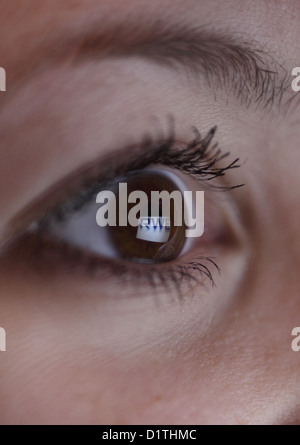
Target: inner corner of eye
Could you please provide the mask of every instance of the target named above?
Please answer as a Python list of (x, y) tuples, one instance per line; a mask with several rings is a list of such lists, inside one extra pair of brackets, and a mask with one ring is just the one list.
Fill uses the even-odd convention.
[(98, 255), (104, 257), (140, 263), (160, 263), (174, 260), (190, 249), (196, 239), (204, 239), (204, 191), (189, 187), (182, 176), (171, 170), (158, 167), (134, 172), (111, 183), (108, 189), (98, 191), (93, 199), (89, 198), (79, 210), (69, 210), (59, 220), (52, 218), (48, 228), (51, 235), (67, 243)]

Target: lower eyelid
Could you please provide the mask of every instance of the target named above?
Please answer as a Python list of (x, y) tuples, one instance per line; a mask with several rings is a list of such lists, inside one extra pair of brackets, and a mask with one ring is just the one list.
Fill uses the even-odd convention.
[(45, 283), (54, 278), (59, 282), (67, 278), (81, 281), (87, 284), (96, 282), (102, 287), (111, 286), (113, 277), (113, 284), (115, 288), (130, 291), (134, 290), (136, 294), (167, 291), (175, 296), (180, 297), (195, 285), (205, 286), (207, 290), (214, 282), (214, 278), (220, 271), (215, 259), (208, 255), (207, 249), (185, 257), (181, 257), (171, 262), (157, 265), (148, 265), (112, 260), (95, 256), (60, 242), (51, 240), (47, 237), (38, 237), (29, 235), (19, 242), (4, 261), (13, 261), (17, 258), (17, 263), (21, 263), (23, 267), (28, 267)]
[(148, 288), (148, 293), (164, 291), (170, 292), (176, 296), (181, 296), (187, 292), (196, 285), (202, 286), (206, 294), (219, 272), (218, 264), (224, 253), (237, 243), (233, 229), (227, 225), (219, 213), (219, 208), (213, 198), (211, 201), (210, 218), (206, 223), (206, 229), (204, 235), (195, 241), (190, 251), (183, 251), (177, 259), (167, 263), (159, 263), (159, 265), (147, 265), (100, 257), (94, 254), (72, 246), (59, 240), (55, 240), (42, 232), (27, 233), (23, 239), (18, 241), (10, 255), (30, 266), (32, 270), (46, 282), (51, 278), (64, 281), (67, 277), (87, 283), (91, 282), (98, 283), (101, 287), (113, 285), (125, 292), (127, 291), (144, 294)]

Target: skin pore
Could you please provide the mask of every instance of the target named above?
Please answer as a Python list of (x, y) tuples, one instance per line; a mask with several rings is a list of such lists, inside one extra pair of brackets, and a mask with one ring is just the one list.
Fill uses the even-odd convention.
[[(300, 424), (300, 355), (291, 349), (291, 330), (300, 323), (300, 266), (299, 205), (299, 97), (291, 88), (293, 66), (300, 66), (300, 4), (295, 0), (275, 1), (167, 0), (151, 1), (73, 0), (16, 1), (0, 0), (0, 64), (7, 73), (7, 91), (0, 94), (0, 321), (7, 334), (7, 352), (0, 352), (0, 424), (78, 424)], [(28, 225), (51, 207), (59, 199), (68, 198), (68, 189), (81, 190), (76, 178), (90, 165), (105, 167), (125, 162), (129, 150), (140, 144), (146, 134), (167, 136), (170, 113), (174, 118), (176, 143), (188, 145), (192, 139), (195, 126), (203, 137), (212, 127), (217, 126), (215, 138), (223, 153), (231, 152), (225, 165), (239, 157), (240, 167), (217, 179), (219, 185), (245, 184), (240, 188), (225, 192), (207, 191), (207, 238), (197, 240), (188, 255), (190, 260), (199, 255), (213, 257), (221, 270), (212, 269), (215, 287), (204, 279), (190, 285), (183, 283), (182, 296), (177, 294), (174, 284), (150, 286), (141, 265), (129, 263), (124, 274), (103, 264), (91, 273), (76, 254), (66, 255), (45, 243), (39, 254), (35, 253), (36, 238), (18, 239)], [(220, 242), (219, 231), (226, 232), (226, 242)], [(165, 265), (157, 279), (164, 281)], [(11, 238), (17, 238), (8, 249)]]

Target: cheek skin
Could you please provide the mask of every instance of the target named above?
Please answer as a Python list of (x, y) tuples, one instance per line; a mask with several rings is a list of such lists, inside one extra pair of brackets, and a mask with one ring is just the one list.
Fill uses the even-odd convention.
[[(108, 303), (96, 308), (95, 301), (109, 301), (109, 295), (100, 295), (90, 304), (88, 294), (81, 294), (68, 283), (58, 292), (54, 285), (38, 286), (36, 280), (25, 273), (12, 267), (6, 271), (7, 282), (2, 281), (0, 311), (5, 316), (7, 335), (9, 340), (5, 360), (1, 364), (1, 374), (7, 376), (0, 381), (1, 405), (0, 418), (2, 423), (94, 423), (160, 423), (162, 418), (168, 423), (199, 422), (199, 411), (204, 421), (209, 421), (210, 415), (220, 416), (214, 405), (214, 397), (204, 387), (208, 385), (214, 391), (215, 382), (211, 380), (211, 364), (217, 369), (220, 358), (208, 353), (210, 338), (204, 333), (196, 335), (198, 320), (184, 313), (194, 314), (196, 310), (170, 305), (169, 311), (155, 311), (153, 306), (147, 319), (141, 311), (133, 314), (119, 313), (118, 307)], [(17, 275), (28, 277), (27, 283), (16, 285), (13, 278)]]
[[(37, 307), (35, 312), (30, 308), (23, 307), (18, 319), (18, 309), (14, 307), (14, 318), (7, 330), (10, 341), (6, 363), (2, 369), (8, 378), (1, 381), (2, 408), (1, 421), (6, 424), (11, 422), (30, 423), (106, 423), (110, 424), (151, 423), (160, 423), (162, 418), (169, 423), (189, 423), (222, 419), (223, 408), (220, 399), (214, 395), (215, 388), (219, 389), (218, 378), (211, 379), (211, 364), (216, 371), (220, 365), (220, 358), (207, 352), (207, 341), (203, 340), (201, 345), (191, 344), (191, 350), (181, 355), (178, 346), (169, 339), (162, 337), (162, 345), (152, 346), (151, 338), (140, 350), (119, 346), (116, 352), (109, 341), (110, 333), (108, 328), (91, 333), (84, 322), (76, 321), (64, 307), (59, 311), (61, 320), (51, 324), (52, 314), (42, 316), (45, 307)], [(84, 312), (77, 319), (88, 320)], [(37, 294), (37, 288), (28, 292), (28, 299), (33, 291)], [(41, 299), (49, 297), (40, 292)], [(182, 333), (179, 340), (183, 342)], [(21, 345), (19, 338), (23, 337)]]
[[(262, 263), (253, 265), (239, 299), (234, 301), (223, 311), (217, 325), (209, 321), (202, 331), (202, 322), (187, 314), (201, 312), (188, 306), (179, 310), (172, 307), (162, 315), (153, 308), (147, 320), (140, 311), (131, 316), (109, 303), (110, 295), (95, 295), (91, 305), (89, 295), (83, 294), (68, 282), (58, 291), (54, 283), (49, 282), (46, 288), (28, 273), (12, 265), (5, 271), (6, 281), (2, 280), (0, 311), (5, 317), (7, 333), (9, 341), (5, 359), (1, 364), (1, 405), (0, 418), (2, 423), (53, 423), (132, 424), (136, 423), (205, 424), (227, 424), (267, 423), (281, 415), (286, 404), (284, 397), (290, 399), (298, 380), (296, 355), (290, 354), (290, 338), (285, 331), (298, 304), (280, 306), (281, 291), (277, 281), (267, 285), (262, 283), (261, 277), (270, 277), (273, 272)], [(15, 285), (14, 276), (28, 276), (27, 282)], [(96, 301), (109, 301), (95, 311)], [(280, 320), (280, 326), (273, 321)], [(258, 275), (256, 268), (262, 269)]]

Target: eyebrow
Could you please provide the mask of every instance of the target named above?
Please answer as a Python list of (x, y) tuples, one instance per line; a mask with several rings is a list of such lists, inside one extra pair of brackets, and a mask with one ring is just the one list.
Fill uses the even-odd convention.
[[(269, 54), (254, 44), (243, 40), (238, 36), (221, 33), (213, 32), (204, 27), (191, 29), (187, 26), (169, 28), (160, 21), (151, 25), (146, 29), (140, 29), (137, 24), (125, 24), (100, 32), (96, 30), (82, 38), (70, 42), (72, 62), (77, 63), (88, 58), (98, 59), (113, 57), (138, 57), (150, 60), (162, 66), (167, 66), (179, 71), (184, 71), (192, 74), (200, 83), (204, 79), (209, 86), (215, 91), (224, 90), (238, 99), (240, 103), (249, 107), (253, 105), (257, 108), (270, 109), (274, 107), (281, 108), (284, 104), (289, 105), (292, 99), (291, 88), (291, 78), (286, 69)], [(66, 51), (61, 54), (62, 58), (66, 56)]]
[(175, 25), (171, 26), (162, 20), (147, 23), (147, 25), (129, 20), (114, 25), (105, 22), (100, 28), (98, 22), (90, 26), (87, 30), (79, 33), (77, 29), (67, 37), (64, 32), (53, 32), (53, 37), (41, 38), (40, 48), (33, 56), (31, 63), (23, 72), (25, 79), (17, 79), (16, 89), (22, 88), (24, 80), (31, 80), (56, 63), (72, 66), (90, 60), (100, 61), (104, 59), (137, 57), (151, 61), (159, 65), (171, 68), (178, 72), (190, 74), (202, 85), (204, 80), (213, 91), (215, 95), (219, 90), (224, 91), (229, 96), (235, 97), (240, 103), (248, 108), (252, 106), (265, 110), (278, 110), (286, 114), (300, 94), (293, 93), (291, 86), (292, 80), (291, 73), (270, 54), (261, 48), (257, 42), (245, 40), (240, 34), (217, 31), (210, 31), (209, 26), (191, 27), (187, 25)]

